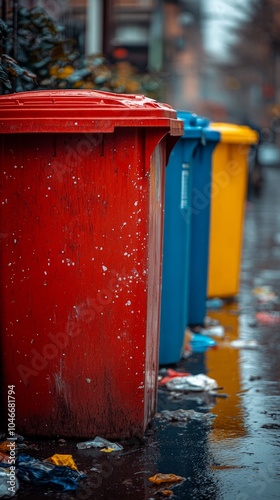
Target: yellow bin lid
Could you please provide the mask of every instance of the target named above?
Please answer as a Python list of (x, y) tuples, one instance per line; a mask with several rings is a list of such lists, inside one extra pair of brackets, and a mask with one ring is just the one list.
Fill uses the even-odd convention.
[(233, 124), (229, 123), (225, 123), (211, 122), (210, 126), (211, 128), (219, 131), (221, 135), (221, 139), (220, 142), (232, 143), (245, 144), (257, 144), (259, 136), (257, 132), (251, 128), (247, 126)]

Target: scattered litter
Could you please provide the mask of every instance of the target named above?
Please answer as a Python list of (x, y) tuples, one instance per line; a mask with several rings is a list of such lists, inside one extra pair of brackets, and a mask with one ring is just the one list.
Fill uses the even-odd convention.
[(140, 470), (142, 471), (135, 472), (134, 475), (148, 473), (150, 472), (147, 470)]
[(3, 452), (9, 452), (11, 447), (11, 441), (5, 441), (1, 443), (0, 444), (0, 451)]
[(19, 479), (39, 485), (55, 485), (59, 487), (64, 491), (73, 491), (77, 489), (80, 480), (86, 477), (85, 474), (81, 473), (66, 466), (57, 466), (51, 463), (43, 462), (28, 455), (20, 454), (16, 459), (16, 463), (17, 475)]
[(90, 471), (92, 471), (98, 473), (102, 473), (103, 470), (101, 465), (97, 464), (97, 466), (91, 468)]
[(190, 348), (190, 345), (189, 347), (185, 347), (185, 349), (182, 355), (182, 359), (187, 359), (191, 356), (192, 352)]
[(218, 385), (216, 381), (204, 374), (195, 375), (175, 378), (167, 383), (166, 386), (169, 390), (176, 391), (188, 391), (186, 392), (193, 391), (197, 392), (204, 391), (208, 391), (218, 389)]
[(204, 327), (206, 328), (210, 327), (217, 326), (220, 324), (219, 320), (208, 316), (206, 316), (204, 320)]
[(72, 455), (60, 454), (54, 454), (53, 456), (49, 458), (44, 460), (44, 462), (49, 462), (59, 466), (67, 466), (71, 468), (71, 469), (78, 470), (78, 469), (73, 459)]
[(261, 287), (257, 287), (253, 289), (253, 293), (257, 298), (260, 302), (278, 302), (278, 297), (273, 290), (274, 289), (270, 286), (263, 286)]
[(224, 301), (222, 299), (218, 298), (214, 298), (212, 299), (208, 299), (206, 302), (206, 308), (210, 310), (213, 309), (215, 310), (218, 309), (222, 308), (224, 304)]
[(0, 498), (10, 498), (14, 497), (19, 488), (19, 483), (17, 478), (14, 474), (11, 478), (11, 472), (7, 469), (0, 469)]
[(164, 385), (169, 381), (176, 377), (189, 376), (190, 374), (191, 373), (183, 372), (178, 372), (172, 369), (166, 369), (165, 372), (165, 376), (159, 381), (159, 385)]
[(202, 335), (207, 335), (212, 337), (223, 338), (225, 334), (225, 331), (223, 326), (221, 325), (215, 325), (217, 326), (213, 326), (205, 328), (196, 329), (195, 332), (196, 333)]
[(252, 349), (254, 349), (258, 347), (260, 345), (254, 340), (248, 340), (250, 341), (242, 340), (238, 339), (230, 342), (230, 345), (235, 348)]
[(192, 352), (196, 353), (201, 352), (205, 352), (208, 348), (215, 347), (217, 344), (215, 340), (205, 335), (198, 334), (194, 333), (190, 341), (190, 346), (192, 350)]
[(256, 318), (260, 323), (273, 325), (274, 324), (280, 324), (280, 311), (272, 311), (270, 312), (257, 312), (256, 314)]
[(10, 463), (9, 462), (9, 455), (8, 455), (4, 453), (0, 452), (0, 460), (1, 464), (2, 462), (6, 464)]
[(148, 478), (148, 480), (154, 484), (171, 483), (180, 482), (184, 480), (185, 480), (185, 478), (181, 476), (176, 475), (172, 473), (166, 474), (158, 473), (153, 476)]
[(208, 328), (203, 331), (203, 334), (215, 337), (220, 338), (224, 337), (225, 333), (225, 330), (223, 326), (221, 325), (217, 325)]
[(158, 413), (156, 413), (155, 418), (156, 418), (163, 422), (188, 422), (192, 420), (200, 421), (204, 421), (208, 422), (208, 421), (216, 416), (211, 413), (205, 413), (197, 412), (191, 409), (191, 410), (178, 409), (173, 411), (168, 410), (164, 410)]
[(101, 451), (106, 451), (111, 450), (108, 452), (115, 451), (119, 451), (123, 450), (123, 448), (120, 444), (111, 442), (101, 437), (97, 436), (94, 440), (91, 440), (83, 442), (78, 443), (77, 446), (78, 449), (101, 448), (105, 448), (106, 449)]

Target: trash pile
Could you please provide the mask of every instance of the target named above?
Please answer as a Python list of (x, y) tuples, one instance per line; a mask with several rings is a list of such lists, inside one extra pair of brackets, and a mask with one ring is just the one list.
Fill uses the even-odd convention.
[[(172, 396), (177, 395), (185, 395), (197, 393), (213, 397), (215, 398), (220, 397), (225, 398), (227, 395), (218, 391), (223, 390), (223, 387), (219, 387), (217, 381), (210, 377), (202, 373), (197, 375), (192, 375), (188, 373), (178, 371), (171, 369), (166, 369), (164, 368), (159, 371), (159, 383), (158, 381), (159, 388), (167, 390)], [(192, 413), (187, 413), (188, 417), (186, 421), (190, 420), (190, 414), (194, 418)], [(181, 412), (179, 416), (182, 416)]]
[(280, 313), (279, 306), (280, 302), (279, 297), (270, 285), (264, 285), (262, 286), (257, 286), (253, 288), (252, 293), (255, 299), (256, 312), (250, 326), (254, 327), (263, 325), (268, 326), (276, 326), (280, 324)]
[(258, 310), (255, 315), (255, 320), (256, 318), (258, 324), (271, 325), (280, 325), (280, 310), (275, 310), (276, 305), (280, 303), (279, 298), (271, 286), (261, 286), (253, 288), (253, 294), (257, 300), (257, 306)]
[[(80, 481), (87, 477), (85, 473), (79, 471), (77, 466), (71, 454), (55, 454), (47, 458), (41, 460), (24, 453), (23, 450), (39, 450), (38, 444), (26, 442), (22, 436), (17, 435), (13, 438), (0, 442), (0, 498), (11, 498), (19, 491), (21, 482), (27, 482), (36, 485), (56, 487), (58, 491), (65, 492), (75, 491), (78, 488)], [(94, 439), (76, 443), (76, 449), (83, 450), (94, 448), (98, 449), (104, 453), (110, 453), (123, 451), (123, 446), (115, 442), (111, 442), (104, 438), (97, 436)], [(65, 444), (68, 442), (63, 439), (59, 439), (59, 444)], [(14, 451), (11, 458), (11, 447)]]
[[(185, 336), (185, 341), (183, 359), (187, 359), (192, 353), (202, 353), (207, 351), (208, 349), (222, 347), (238, 349), (256, 349), (260, 347), (259, 343), (254, 339), (246, 339), (240, 338), (231, 340), (225, 336), (225, 328), (220, 324), (218, 320), (207, 316), (203, 326), (190, 326), (187, 330)], [(280, 325), (280, 312), (279, 307), (280, 301), (279, 297), (270, 285), (256, 286), (252, 291), (253, 296), (256, 299), (254, 317), (249, 326), (268, 325), (273, 326)], [(224, 307), (228, 302), (219, 298), (207, 299), (207, 308), (208, 312), (217, 311)], [(240, 315), (240, 310), (236, 312)]]
[[(84, 479), (88, 479), (91, 473), (102, 474), (102, 455), (114, 453), (120, 458), (138, 448), (144, 443), (137, 440), (138, 446), (132, 450), (126, 451), (124, 447), (126, 442), (120, 443), (110, 441), (100, 436), (72, 444), (76, 448), (77, 453), (93, 449), (97, 450), (96, 460), (101, 460), (100, 464), (93, 463), (94, 467), (86, 469), (86, 473), (80, 471), (72, 455), (68, 450), (64, 453), (55, 453), (50, 456), (37, 458), (40, 451), (40, 441), (34, 442), (25, 441), (24, 437), (17, 435), (13, 438), (14, 458), (11, 462), (11, 438), (5, 440), (5, 435), (1, 435), (2, 439), (0, 443), (0, 498), (12, 498), (18, 493), (25, 483), (39, 487), (46, 488), (46, 495), (56, 492), (69, 493), (77, 491), (79, 497), (79, 487), (84, 488), (82, 483)], [(215, 380), (204, 374), (194, 375), (187, 372), (170, 369), (160, 371), (159, 380), (159, 386), (170, 393), (201, 393), (217, 395), (220, 388)], [(172, 410), (163, 410), (155, 415), (155, 421), (162, 425), (174, 425), (185, 426), (194, 421), (203, 423), (207, 427), (216, 416), (208, 412), (181, 409)], [(184, 477), (178, 476), (168, 471), (168, 474), (158, 473), (145, 478), (151, 485), (151, 493), (154, 498), (170, 497), (174, 495), (173, 490), (185, 481)], [(57, 441), (59, 446), (67, 446), (67, 442), (64, 438)], [(30, 455), (32, 449), (36, 452), (36, 457)]]
[[(16, 436), (14, 440), (16, 451), (13, 465), (11, 465), (11, 458), (9, 454), (10, 440), (2, 441), (0, 445), (0, 498), (12, 498), (19, 492), (24, 483), (34, 484), (32, 485), (52, 488), (52, 490), (46, 490), (44, 494), (48, 495), (54, 493), (53, 487), (59, 493), (70, 493), (76, 491), (83, 479), (88, 478), (84, 472), (79, 471), (72, 455), (56, 453), (49, 457), (42, 459), (35, 458), (22, 452), (22, 449), (34, 449), (39, 450), (38, 444), (26, 442), (22, 436)], [(178, 476), (172, 473), (166, 474), (158, 473), (152, 476), (146, 478), (153, 486), (151, 493), (157, 497), (173, 496), (173, 488), (185, 481), (184, 477)], [(88, 450), (94, 448), (104, 453), (123, 452), (124, 448), (121, 444), (109, 441), (97, 435), (94, 439), (76, 443), (77, 450)], [(164, 412), (158, 416), (165, 422), (178, 420), (187, 422), (191, 420), (199, 418), (199, 414), (191, 411), (187, 412), (181, 410), (176, 412)], [(89, 470), (95, 473), (102, 473), (102, 467), (92, 467)], [(60, 439), (59, 444), (67, 444), (66, 440)], [(209, 416), (201, 414), (204, 419), (208, 420)]]
[[(15, 460), (11, 460), (10, 455), (1, 452), (0, 473), (0, 498), (11, 498), (16, 494), (20, 487), (20, 481), (31, 483), (35, 485), (46, 485), (57, 486), (63, 492), (76, 491), (80, 481), (87, 476), (83, 473), (79, 471), (71, 455), (56, 454), (43, 460), (36, 459), (26, 454), (21, 453), (17, 454)], [(6, 441), (0, 444), (1, 448), (7, 449), (10, 442)]]
[[(17, 435), (12, 439), (5, 440), (5, 435), (2, 435), (0, 445), (0, 498), (12, 498), (17, 495), (24, 483), (55, 489), (59, 493), (75, 492), (91, 472), (101, 474), (102, 468), (101, 462), (88, 469), (84, 472), (79, 470), (71, 453), (56, 453), (52, 455), (38, 458), (30, 455), (31, 451), (41, 452), (37, 442), (33, 443), (26, 441), (22, 436)], [(203, 373), (195, 375), (181, 368), (163, 368), (159, 370), (158, 383), (159, 390), (166, 394), (168, 399), (172, 398), (176, 405), (175, 409), (164, 409), (156, 413), (154, 417), (155, 425), (161, 428), (167, 426), (184, 427), (193, 422), (198, 422), (208, 430), (216, 416), (210, 410), (216, 405), (216, 398), (227, 398), (217, 381)], [(192, 353), (203, 352), (209, 348), (224, 347), (230, 347), (234, 349), (255, 349), (259, 347), (257, 340), (238, 338), (230, 341), (230, 336), (225, 336), (225, 329), (217, 320), (206, 316), (203, 327), (194, 327), (187, 330), (186, 334), (185, 349), (186, 357)], [(271, 325), (280, 324), (280, 311), (274, 310), (279, 301), (278, 296), (270, 286), (254, 288), (253, 294), (257, 302), (257, 311), (255, 315), (256, 324)], [(95, 449), (97, 460), (101, 460), (101, 455), (114, 453), (120, 458), (131, 451), (125, 451), (125, 443), (112, 442), (100, 436), (96, 436), (90, 439), (74, 444), (78, 453), (81, 451)], [(173, 490), (187, 479), (169, 472), (167, 474), (160, 472), (145, 478), (151, 485), (153, 498), (163, 498), (175, 496)], [(200, 407), (198, 411), (178, 406), (178, 400), (195, 399)], [(67, 446), (67, 441), (59, 438), (58, 444)], [(13, 441), (14, 454), (11, 461), (11, 441)], [(223, 300), (219, 304), (215, 298), (215, 306), (224, 305)], [(251, 381), (261, 377), (250, 377)], [(45, 494), (51, 494), (47, 489)]]
[(191, 353), (195, 353), (204, 352), (211, 348), (217, 347), (217, 339), (222, 339), (225, 334), (225, 330), (223, 326), (216, 320), (207, 316), (204, 321), (204, 326), (192, 326), (187, 329), (185, 336), (185, 343), (183, 357), (184, 359), (188, 358)]

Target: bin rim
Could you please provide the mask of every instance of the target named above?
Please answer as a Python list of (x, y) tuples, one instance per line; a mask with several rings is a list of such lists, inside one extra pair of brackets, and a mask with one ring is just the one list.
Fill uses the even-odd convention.
[(96, 90), (81, 89), (77, 90), (71, 89), (61, 90), (43, 90), (22, 92), (0, 96), (0, 133), (70, 133), (99, 132), (109, 133), (114, 131), (116, 127), (150, 127), (165, 128), (170, 135), (181, 136), (183, 132), (183, 121), (177, 118), (177, 113), (169, 104), (163, 103), (139, 94), (118, 94)]
[[(196, 124), (195, 121), (197, 117), (197, 116), (194, 112), (178, 109), (177, 111), (177, 115), (179, 119), (181, 119), (184, 123), (184, 132), (182, 138), (183, 139), (200, 139), (202, 136), (202, 130), (203, 130), (201, 126)], [(190, 122), (193, 121), (193, 124)]]
[(209, 126), (210, 122), (208, 118), (199, 115), (194, 112), (186, 110), (177, 109), (178, 118), (184, 120), (184, 133), (182, 138), (191, 139), (200, 138), (205, 139), (208, 141), (220, 142), (220, 132), (212, 130)]
[(207, 127), (203, 129), (204, 136), (207, 142), (220, 142), (221, 138), (221, 134), (220, 131), (216, 130), (211, 129), (213, 128)]
[(220, 143), (224, 143), (247, 144), (249, 145), (258, 143), (259, 137), (257, 132), (248, 126), (244, 125), (239, 125), (230, 123), (216, 122), (211, 122), (209, 127), (213, 130), (219, 131), (221, 135)]

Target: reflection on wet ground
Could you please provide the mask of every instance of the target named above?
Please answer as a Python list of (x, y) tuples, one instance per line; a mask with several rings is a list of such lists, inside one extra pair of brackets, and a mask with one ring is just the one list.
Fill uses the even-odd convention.
[[(241, 291), (237, 301), (226, 304), (222, 309), (209, 312), (210, 316), (219, 320), (225, 329), (225, 337), (217, 341), (219, 346), (204, 353), (196, 353), (181, 362), (175, 369), (195, 374), (204, 373), (218, 381), (218, 386), (224, 388), (219, 392), (229, 397), (217, 397), (202, 393), (174, 393), (161, 386), (158, 393), (158, 411), (181, 409), (216, 415), (212, 420), (195, 420), (167, 423), (155, 418), (144, 440), (133, 440), (129, 443), (124, 443), (124, 453), (106, 455), (94, 450), (77, 450), (74, 442), (60, 443), (56, 441), (38, 442), (38, 450), (29, 451), (31, 455), (42, 459), (54, 453), (72, 453), (79, 469), (86, 473), (87, 477), (75, 493), (60, 494), (49, 488), (22, 486), (18, 497), (39, 499), (47, 497), (65, 499), (97, 499), (122, 500), (126, 499), (143, 500), (162, 498), (173, 492), (173, 498), (180, 500), (192, 499), (243, 500), (280, 498), (280, 389), (279, 385), (280, 371), (279, 363), (280, 339), (279, 334), (280, 324), (271, 325), (257, 323), (255, 317), (256, 310), (280, 310), (280, 304), (267, 302), (260, 304), (252, 292), (254, 287), (269, 285), (280, 298), (280, 220), (279, 199), (280, 169), (269, 168), (265, 173), (266, 182), (263, 196), (248, 206), (245, 225)], [(176, 486), (154, 486), (147, 479), (158, 472), (178, 474), (186, 479)], [(239, 339), (244, 341), (255, 340), (257, 344), (254, 348), (233, 348), (229, 342)], [(164, 489), (168, 491), (164, 494), (159, 492)]]
[(246, 341), (254, 339), (260, 345), (255, 349), (242, 349), (238, 350), (223, 348), (208, 352), (206, 356), (206, 365), (210, 376), (217, 378), (230, 396), (227, 400), (218, 400), (213, 410), (217, 415), (208, 442), (208, 450), (215, 463), (215, 478), (218, 483), (218, 498), (244, 500), (254, 498), (274, 499), (279, 498), (280, 484), (280, 410), (279, 325), (262, 325), (255, 322), (255, 310), (280, 310), (280, 304), (258, 303), (252, 292), (254, 287), (270, 285), (277, 295), (280, 296), (279, 251), (280, 219), (278, 183), (280, 176), (280, 170), (273, 169), (266, 171), (266, 190), (262, 198), (254, 202), (253, 206), (248, 207), (245, 226), (241, 289), (238, 302), (210, 315), (218, 318), (225, 327), (226, 334), (225, 338), (233, 339), (238, 337)]

